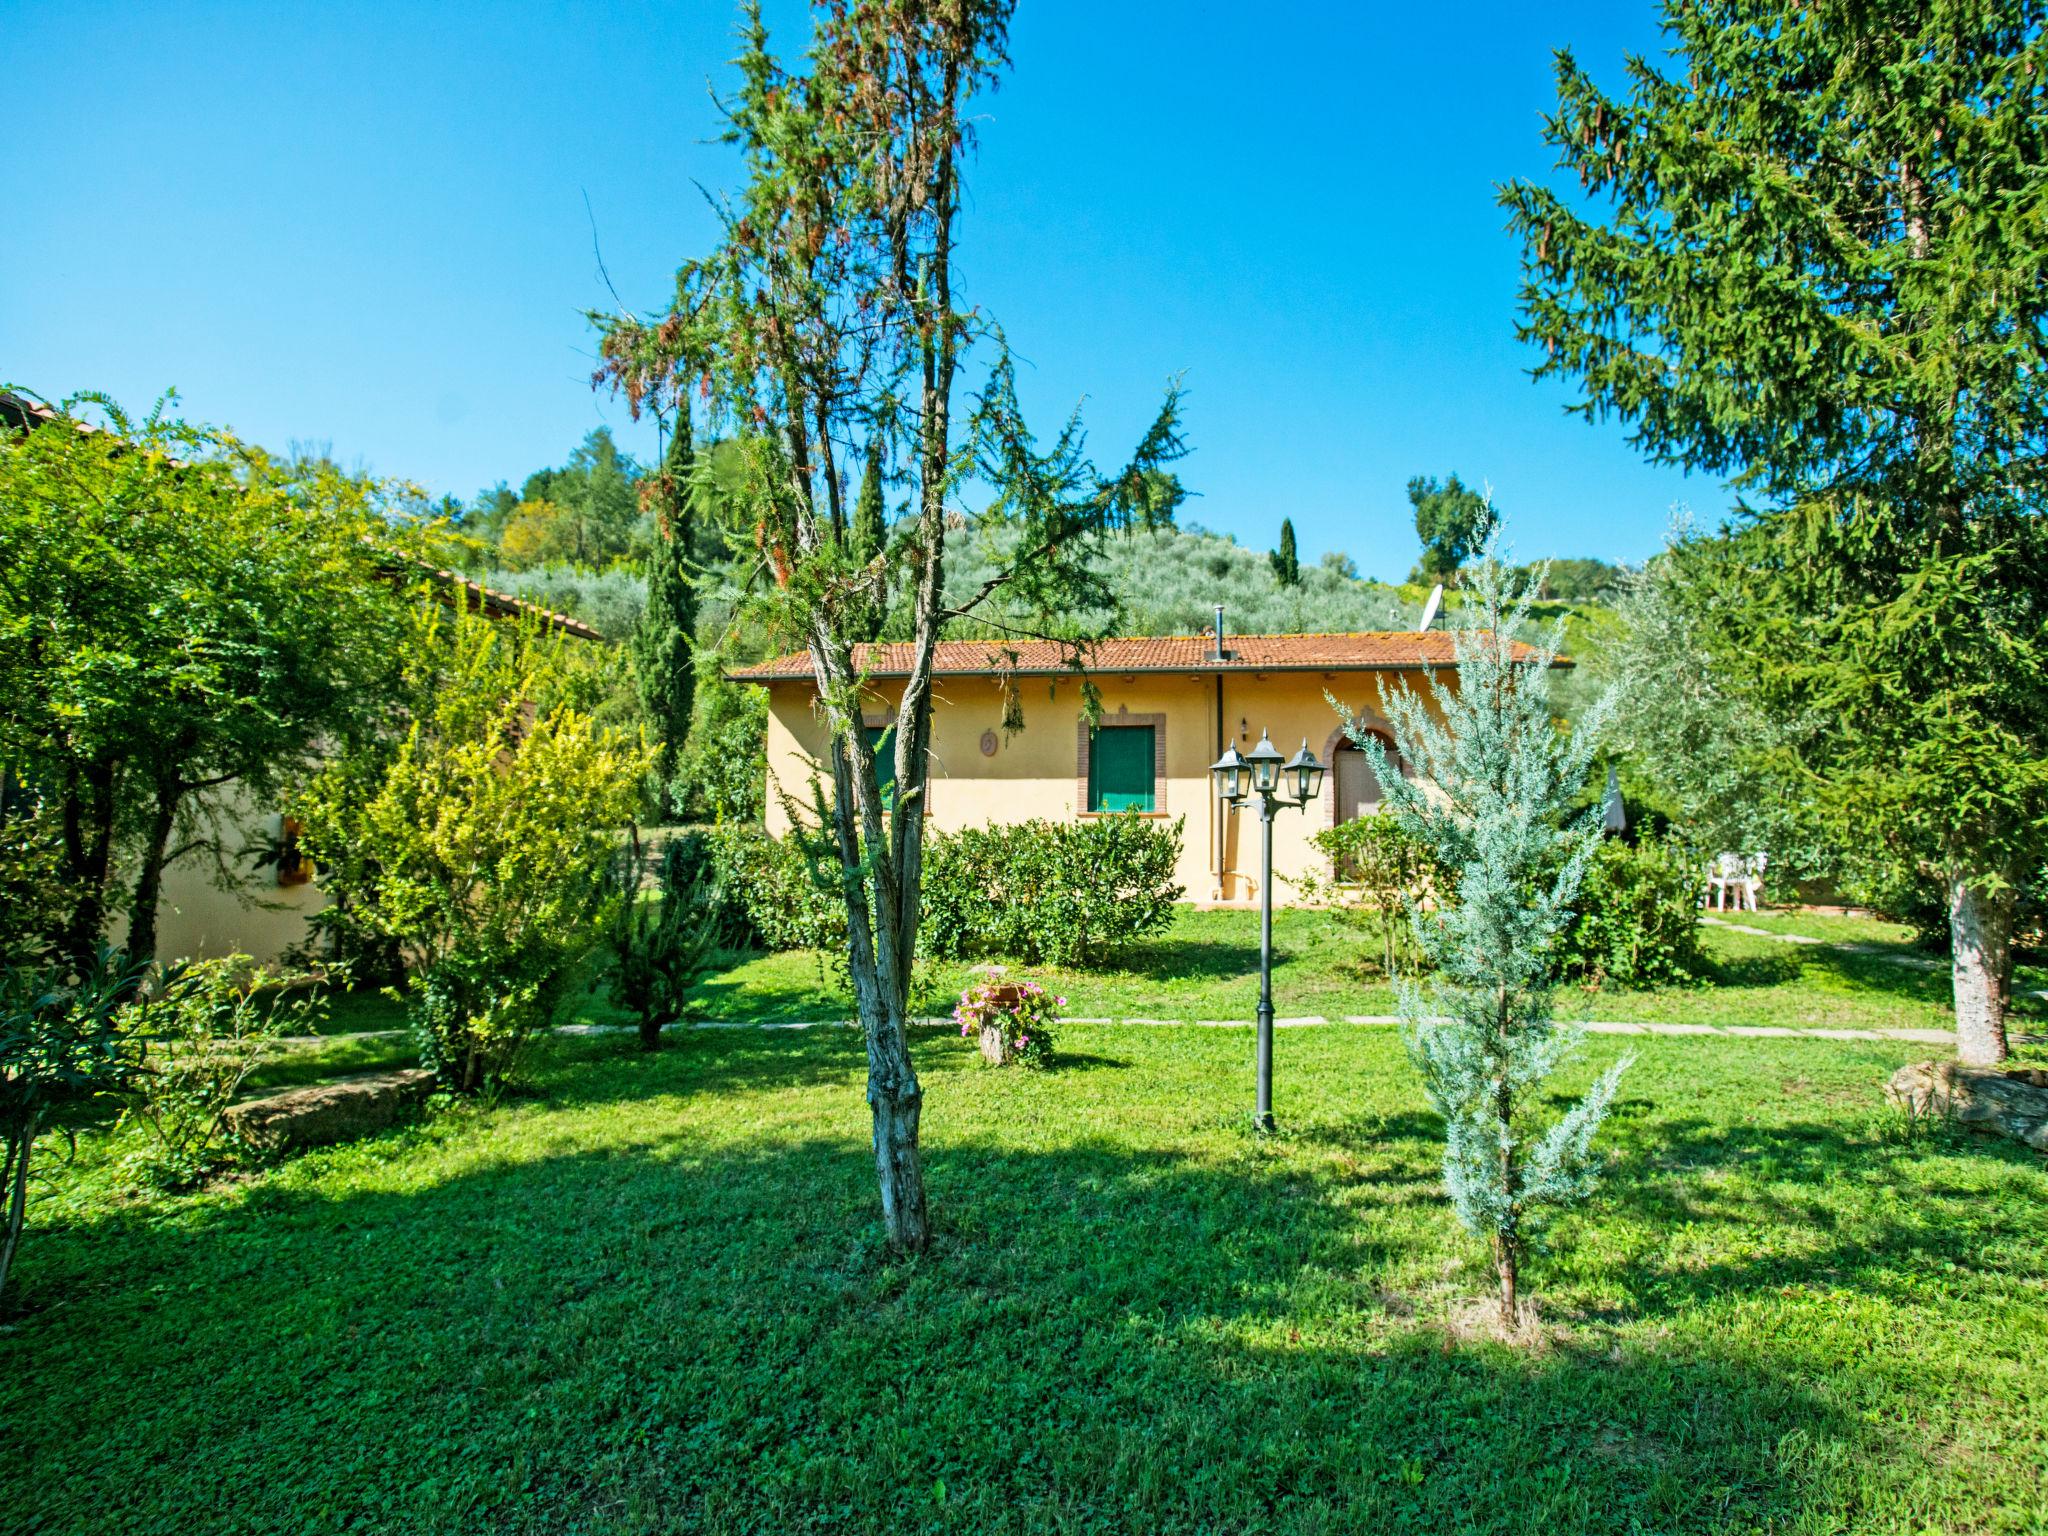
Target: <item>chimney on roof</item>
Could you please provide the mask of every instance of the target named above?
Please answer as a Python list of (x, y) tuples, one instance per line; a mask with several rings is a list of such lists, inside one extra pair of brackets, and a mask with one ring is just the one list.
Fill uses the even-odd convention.
[(1214, 610), (1213, 645), (1210, 659), (1218, 662), (1229, 659), (1229, 654), (1224, 647), (1224, 606), (1218, 602)]

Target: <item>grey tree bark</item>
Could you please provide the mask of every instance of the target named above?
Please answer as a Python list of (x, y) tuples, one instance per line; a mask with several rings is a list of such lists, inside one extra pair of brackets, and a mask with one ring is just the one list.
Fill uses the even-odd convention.
[(1949, 879), (1953, 994), (1959, 1062), (1983, 1067), (2004, 1061), (2009, 1053), (2006, 1026), (2015, 904), (2009, 891), (1987, 893), (1975, 887), (1966, 873), (1955, 873)]

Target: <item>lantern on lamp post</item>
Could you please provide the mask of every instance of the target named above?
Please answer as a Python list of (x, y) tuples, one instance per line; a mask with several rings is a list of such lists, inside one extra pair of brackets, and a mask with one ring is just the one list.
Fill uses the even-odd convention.
[(1318, 796), (1325, 769), (1303, 740), (1299, 753), (1286, 761), (1264, 732), (1249, 755), (1240, 755), (1232, 743), (1211, 769), (1217, 795), (1235, 810), (1254, 794), (1259, 802), (1262, 829), (1261, 882), (1260, 996), (1257, 1009), (1255, 1127), (1267, 1131), (1274, 1129), (1271, 1090), (1274, 1013), (1271, 990), (1272, 925), (1272, 826), (1276, 808), (1304, 808)]

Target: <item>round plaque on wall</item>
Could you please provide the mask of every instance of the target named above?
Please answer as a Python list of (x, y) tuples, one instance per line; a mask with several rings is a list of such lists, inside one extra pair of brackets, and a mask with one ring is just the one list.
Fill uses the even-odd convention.
[(982, 755), (986, 757), (993, 757), (997, 752), (999, 743), (997, 734), (993, 729), (984, 731), (980, 739), (980, 750)]

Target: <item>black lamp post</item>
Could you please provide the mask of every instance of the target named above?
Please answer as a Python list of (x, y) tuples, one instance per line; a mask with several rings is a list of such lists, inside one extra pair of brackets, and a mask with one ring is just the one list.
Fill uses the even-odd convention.
[(1296, 757), (1284, 761), (1265, 733), (1247, 757), (1239, 754), (1232, 743), (1211, 769), (1218, 796), (1235, 810), (1253, 793), (1259, 798), (1262, 828), (1261, 895), (1261, 984), (1257, 1013), (1255, 1126), (1261, 1130), (1273, 1130), (1271, 1088), (1274, 1015), (1271, 990), (1272, 922), (1272, 825), (1276, 807), (1305, 808), (1318, 794), (1325, 769), (1309, 749), (1305, 738)]

